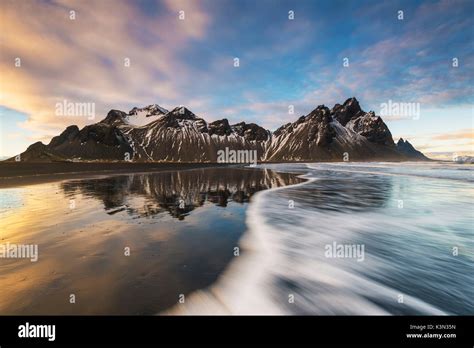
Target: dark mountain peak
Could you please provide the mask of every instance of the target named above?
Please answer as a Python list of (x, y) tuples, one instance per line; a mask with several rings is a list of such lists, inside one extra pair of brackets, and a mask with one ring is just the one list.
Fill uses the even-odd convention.
[(397, 150), (404, 155), (412, 159), (426, 160), (429, 159), (420, 152), (421, 151), (416, 150), (413, 146), (408, 140), (404, 140), (403, 138), (400, 138), (397, 143), (396, 146)]
[(169, 111), (157, 104), (152, 104), (141, 108), (135, 107), (129, 111), (129, 115), (137, 115), (140, 113), (145, 113), (146, 118), (147, 117), (157, 115), (163, 115), (167, 113)]
[(350, 106), (359, 107), (360, 110), (360, 108), (359, 103), (356, 97), (350, 97), (352, 98), (348, 98), (343, 104), (345, 106)]
[[(40, 141), (39, 141), (30, 145), (21, 155), (21, 161), (34, 162), (44, 162), (63, 161), (66, 159), (52, 150), (48, 147), (50, 146), (44, 144)], [(13, 157), (6, 161), (16, 161), (17, 158)]]
[(331, 143), (336, 134), (331, 124), (332, 118), (330, 109), (324, 105), (319, 105), (306, 116), (300, 116), (295, 122), (287, 124), (277, 129), (273, 134), (277, 137), (286, 134), (286, 135), (294, 133), (292, 136), (298, 137), (300, 141), (304, 141), (304, 143), (313, 143), (317, 146), (324, 147)]
[(63, 133), (66, 133), (77, 132), (79, 129), (77, 125), (70, 125), (72, 126), (68, 126)]
[(260, 141), (264, 141), (268, 139), (270, 135), (270, 132), (264, 128), (254, 123), (241, 122), (231, 126), (232, 130), (238, 135), (243, 137), (247, 140), (251, 141), (255, 140)]
[(374, 115), (376, 114), (372, 111), (368, 113), (359, 113), (357, 117), (352, 117), (345, 127), (352, 130), (360, 135), (364, 136), (368, 140), (373, 143), (384, 145), (393, 146), (395, 145), (390, 131), (386, 124), (383, 121), (381, 117)]
[(162, 108), (157, 104), (152, 104), (142, 108), (135, 107), (128, 113), (118, 110), (110, 110), (105, 118), (97, 123), (88, 125), (81, 129), (74, 125), (68, 127), (59, 135), (51, 139), (49, 144), (45, 145), (40, 142), (31, 145), (21, 156), (22, 161), (86, 160), (178, 161), (216, 161), (216, 149), (227, 147), (241, 149), (257, 150), (261, 161), (285, 161), (340, 160), (344, 152), (350, 152), (351, 158), (364, 159), (384, 158), (399, 160), (426, 160), (426, 158), (407, 141), (401, 138), (396, 145), (388, 128), (381, 118), (372, 111), (367, 113), (362, 110), (356, 98), (350, 98), (341, 104), (337, 104), (331, 109), (323, 105), (319, 105), (305, 116), (301, 116), (293, 122), (285, 124), (272, 133), (257, 124), (242, 122), (231, 125), (226, 118), (208, 123), (183, 106), (176, 107), (170, 111)]
[(59, 136), (53, 137), (48, 145), (48, 146), (53, 147), (59, 146), (60, 145), (66, 142), (71, 142), (79, 133), (79, 128), (75, 125), (71, 125), (66, 128)]
[(115, 126), (103, 123), (98, 123), (96, 124), (88, 125), (83, 128), (78, 134), (78, 138), (81, 143), (86, 143), (90, 141), (103, 144), (109, 146), (115, 146), (119, 145), (124, 142), (122, 133), (119, 128), (115, 127)]
[(46, 148), (46, 145), (41, 142), (42, 141), (38, 141), (34, 143), (29, 146), (28, 145), (27, 151), (32, 150), (38, 149), (42, 149)]
[(331, 113), (330, 109), (323, 105), (319, 105), (316, 109), (311, 112), (305, 119), (310, 121), (307, 136), (307, 140), (309, 143), (316, 142), (317, 146), (325, 146), (331, 143), (336, 134), (333, 128), (330, 124), (332, 120)]
[(193, 120), (197, 119), (197, 116), (192, 112), (190, 110), (183, 106), (179, 106), (177, 107), (176, 107), (171, 111), (167, 113), (167, 116), (170, 115), (174, 117), (174, 118), (181, 119)]
[(175, 108), (163, 116), (154, 124), (163, 126), (167, 128), (171, 128), (178, 129), (185, 127), (187, 128), (190, 127), (197, 129), (201, 133), (208, 133), (208, 124), (204, 119), (200, 118), (184, 106), (175, 107)]
[(312, 111), (306, 116), (306, 119), (311, 119), (315, 117), (317, 117), (317, 115), (329, 115), (330, 113), (330, 111), (328, 107), (327, 107), (323, 104), (324, 105), (319, 105)]
[(401, 137), (397, 143), (397, 146), (402, 147), (409, 150), (414, 150), (414, 148), (412, 144), (407, 140), (405, 140), (402, 138)]
[(225, 135), (229, 135), (232, 133), (232, 129), (227, 119), (225, 117), (224, 119), (218, 120), (215, 121), (208, 124), (209, 135), (211, 135), (215, 134), (221, 136)]
[[(318, 123), (322, 123), (326, 124), (332, 121), (330, 109), (324, 105), (319, 105), (317, 108), (312, 111), (305, 117), (305, 121), (309, 121)], [(301, 117), (296, 121), (296, 125), (297, 124), (301, 123)]]
[(353, 97), (346, 100), (342, 105), (336, 104), (331, 111), (333, 118), (337, 120), (340, 124), (344, 126), (352, 119), (362, 114), (363, 112), (359, 104), (358, 100), (354, 97)]
[(127, 115), (125, 112), (118, 110), (113, 109), (108, 112), (108, 113), (105, 119), (100, 122), (103, 123), (111, 125), (117, 125), (126, 123)]

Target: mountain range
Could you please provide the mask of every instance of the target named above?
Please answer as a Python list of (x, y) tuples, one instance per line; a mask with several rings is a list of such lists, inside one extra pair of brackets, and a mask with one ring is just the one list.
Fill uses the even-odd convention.
[(296, 121), (282, 125), (274, 133), (254, 123), (241, 122), (231, 125), (226, 118), (208, 123), (185, 107), (177, 107), (170, 111), (156, 104), (141, 108), (135, 107), (127, 113), (119, 110), (111, 110), (103, 120), (80, 129), (75, 125), (68, 126), (60, 135), (53, 137), (47, 145), (37, 142), (29, 146), (26, 151), (20, 154), (21, 161), (106, 161), (201, 162), (217, 162), (217, 152), (226, 148), (234, 150), (255, 150), (259, 161), (264, 162), (371, 160), (401, 161), (406, 160), (428, 160), (422, 153), (418, 151), (407, 141), (401, 139), (395, 144), (390, 131), (384, 121), (372, 111), (364, 113), (356, 98), (349, 98), (342, 104), (337, 104), (331, 109), (323, 105), (317, 107), (307, 115), (299, 117)]

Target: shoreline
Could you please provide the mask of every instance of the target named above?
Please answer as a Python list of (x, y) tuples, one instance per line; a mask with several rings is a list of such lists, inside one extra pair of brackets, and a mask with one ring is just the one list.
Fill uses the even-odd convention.
[[(157, 171), (165, 169), (177, 170), (182, 169), (216, 167), (245, 167), (251, 163), (230, 163), (208, 162), (109, 162), (105, 161), (77, 162), (28, 162), (0, 161), (0, 180), (16, 177), (36, 176), (41, 175), (66, 174), (84, 172), (112, 172), (118, 170), (122, 172), (145, 171)], [(332, 160), (318, 161), (305, 160), (303, 161), (279, 161), (257, 162), (258, 165), (277, 164), (294, 164), (317, 163), (346, 163), (348, 162)], [(428, 162), (426, 161), (395, 161), (388, 159), (372, 159), (370, 160), (352, 160), (347, 163), (355, 163), (388, 162), (392, 163), (417, 162)], [(429, 160), (432, 162), (445, 162), (440, 160)]]
[[(26, 187), (25, 191), (30, 198), (26, 201), (4, 201), (16, 216), (10, 215), (3, 221), (6, 241), (13, 241), (11, 237), (26, 234), (40, 246), (41, 256), (50, 263), (43, 269), (41, 291), (26, 282), (17, 285), (23, 290), (8, 298), (24, 297), (26, 292), (35, 299), (30, 307), (15, 306), (22, 301), (12, 301), (4, 311), (12, 314), (39, 315), (131, 315), (136, 314), (151, 315), (162, 312), (176, 304), (178, 294), (189, 296), (195, 292), (213, 285), (233, 259), (233, 249), (246, 232), (245, 214), (254, 195), (271, 187), (299, 182), (292, 174), (279, 174), (257, 168), (194, 168), (145, 174), (143, 179), (140, 175), (121, 173), (102, 175), (106, 180), (89, 180), (83, 177), (78, 180)], [(82, 302), (89, 305), (72, 308), (57, 301), (68, 293), (71, 286), (82, 291)], [(177, 197), (183, 197), (189, 207), (175, 215)], [(124, 260), (122, 256), (122, 244), (132, 247), (132, 257)], [(116, 284), (114, 290), (115, 296), (106, 296), (110, 300), (102, 303), (96, 299), (108, 295), (110, 283)], [(24, 273), (37, 274), (37, 268), (28, 263), (24, 267)], [(89, 292), (83, 282), (97, 285), (93, 293)], [(73, 210), (67, 204), (72, 197), (77, 204)], [(23, 222), (17, 233), (13, 233), (18, 220)], [(8, 198), (20, 193), (4, 191)], [(126, 207), (115, 215), (112, 209)], [(139, 293), (140, 301), (135, 301), (133, 293)], [(48, 197), (48, 207), (44, 206), (43, 197)], [(31, 216), (25, 216), (24, 211), (35, 211)], [(67, 283), (60, 282), (67, 273)], [(6, 275), (14, 269), (4, 269)], [(109, 277), (107, 282), (100, 282), (105, 277)], [(58, 295), (44, 297), (45, 293)], [(55, 273), (47, 273), (53, 268)]]
[[(283, 269), (285, 250), (281, 253), (277, 252), (281, 245), (275, 237), (282, 228), (266, 224), (264, 216), (268, 216), (261, 209), (265, 207), (268, 196), (271, 192), (286, 190), (307, 185), (318, 180), (305, 173), (297, 176), (306, 181), (292, 185), (283, 186), (261, 191), (256, 194), (245, 212), (247, 228), (240, 240), (241, 255), (232, 261), (216, 281), (210, 287), (193, 292), (183, 304), (177, 304), (166, 311), (157, 313), (157, 315), (291, 315), (307, 315), (292, 311), (290, 307), (285, 306), (286, 297), (279, 301), (272, 296), (276, 293), (273, 287), (276, 283), (272, 276)], [(324, 272), (318, 274), (299, 271), (308, 282), (315, 281), (327, 284), (328, 288), (314, 299), (321, 300), (321, 307), (315, 306), (310, 315), (334, 315), (335, 311), (345, 311), (345, 315), (399, 315), (401, 314), (391, 307), (391, 302), (400, 292), (398, 286), (383, 281), (383, 277), (373, 280), (364, 273), (351, 272), (349, 268), (330, 267), (316, 258)], [(445, 315), (453, 312), (443, 306), (443, 301), (426, 301), (420, 288), (417, 293), (405, 293), (406, 304), (401, 315)], [(332, 291), (341, 289), (341, 304), (339, 308), (329, 301), (325, 304)], [(353, 283), (357, 285), (355, 289), (343, 284)], [(351, 303), (358, 303), (357, 307), (352, 308)], [(405, 221), (400, 217), (401, 224), (405, 225)], [(313, 225), (301, 225), (308, 230), (308, 226), (315, 226)], [(413, 271), (408, 264), (405, 269)], [(307, 288), (307, 293), (316, 288)], [(282, 280), (288, 273), (282, 273)], [(308, 171), (312, 168), (306, 164)], [(299, 298), (303, 300), (304, 292)], [(331, 278), (323, 278), (329, 274)], [(375, 173), (380, 176), (385, 173)], [(295, 290), (298, 283), (294, 283)], [(330, 239), (336, 237), (329, 235)], [(348, 214), (345, 210), (342, 214)]]
[(125, 163), (85, 162), (55, 162), (51, 163), (25, 162), (20, 163), (12, 162), (0, 162), (0, 188), (6, 188), (20, 186), (37, 184), (70, 179), (83, 179), (93, 177), (132, 174), (187, 170), (212, 168), (241, 167), (245, 167), (240, 164), (200, 163)]
[[(100, 176), (104, 176), (172, 171), (213, 168), (244, 168), (248, 167), (248, 163), (226, 163), (204, 162), (22, 162), (0, 161), (0, 188), (9, 188), (18, 186), (31, 185), (71, 179), (82, 179)], [(261, 162), (257, 165), (286, 164), (329, 163), (347, 163), (342, 161), (304, 162)], [(348, 163), (356, 163), (365, 161), (351, 161)], [(415, 163), (418, 161), (408, 161)]]
[[(304, 181), (298, 183), (266, 189), (256, 193), (245, 212), (245, 220), (246, 228), (238, 243), (242, 254), (237, 259), (231, 260), (219, 277), (207, 288), (200, 289), (190, 294), (184, 304), (176, 304), (172, 307), (155, 314), (160, 316), (177, 315), (202, 315), (206, 316), (225, 315), (289, 315), (283, 309), (279, 307), (271, 300), (266, 297), (256, 285), (260, 281), (264, 281), (266, 275), (265, 270), (269, 268), (274, 260), (270, 247), (271, 243), (258, 231), (263, 226), (259, 218), (261, 204), (264, 197), (272, 192), (307, 185), (317, 179), (308, 177), (308, 173), (300, 174), (292, 173), (298, 178)], [(260, 307), (260, 312), (255, 309)], [(234, 296), (237, 292), (240, 296)]]

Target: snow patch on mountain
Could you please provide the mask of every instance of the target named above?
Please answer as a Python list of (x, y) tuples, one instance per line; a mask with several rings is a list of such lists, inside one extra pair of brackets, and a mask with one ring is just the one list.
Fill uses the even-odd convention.
[(84, 127), (81, 131), (76, 125), (69, 127), (47, 145), (40, 143), (32, 145), (22, 154), (22, 158), (41, 158), (45, 160), (81, 157), (92, 160), (103, 159), (122, 160), (129, 157), (132, 161), (217, 162), (217, 152), (228, 147), (234, 150), (244, 150), (257, 151), (258, 161), (335, 161), (342, 160), (344, 154), (349, 153), (351, 160), (372, 159), (402, 160), (411, 159), (427, 159), (407, 142), (400, 141), (396, 147), (388, 128), (381, 118), (372, 112), (363, 112), (356, 98), (350, 98), (342, 104), (337, 104), (331, 109), (321, 104), (308, 114), (271, 132), (256, 124), (243, 122), (231, 125), (226, 118), (208, 123), (183, 106), (176, 107), (169, 111), (156, 104), (140, 108), (135, 107), (128, 113), (118, 110), (111, 110), (101, 122)]
[(168, 110), (162, 107), (157, 104), (154, 104), (141, 108), (134, 107), (128, 114), (125, 119), (126, 123), (133, 126), (138, 127), (143, 127), (156, 120), (168, 113)]

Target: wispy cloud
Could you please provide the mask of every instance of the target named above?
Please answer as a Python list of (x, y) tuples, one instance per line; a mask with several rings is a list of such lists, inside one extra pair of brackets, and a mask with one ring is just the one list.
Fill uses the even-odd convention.
[(454, 132), (453, 132), (441, 134), (436, 135), (431, 138), (434, 140), (443, 140), (441, 141), (448, 140), (446, 141), (453, 140), (458, 140), (467, 139), (474, 140), (474, 129), (464, 129)]
[[(0, 28), (2, 32), (0, 59), (0, 105), (26, 114), (28, 118), (19, 125), (37, 140), (56, 134), (72, 122), (80, 126), (96, 121), (81, 117), (59, 117), (55, 115), (55, 104), (64, 100), (95, 103), (97, 117), (102, 118), (110, 108), (126, 109), (156, 102), (168, 108), (183, 104), (210, 121), (225, 117), (234, 122), (245, 120), (273, 129), (310, 111), (319, 104), (333, 105), (355, 95), (365, 109), (378, 111), (380, 104), (390, 99), (399, 102), (419, 102), (422, 110), (452, 106), (470, 107), (474, 101), (474, 52), (472, 48), (474, 19), (469, 14), (474, 7), (470, 1), (391, 2), (329, 1), (271, 1), (225, 0), (212, 2), (195, 0), (131, 1), (123, 0), (80, 1), (57, 0), (3, 0), (0, 4)], [(397, 21), (397, 9), (405, 10), (405, 21)], [(458, 128), (465, 129), (473, 122), (465, 117)], [(240, 68), (233, 67), (233, 57), (240, 57)], [(288, 9), (295, 10), (295, 20), (288, 19)], [(453, 56), (459, 59), (459, 67), (452, 67)], [(350, 67), (342, 67), (344, 57), (349, 58)], [(437, 125), (441, 137), (444, 130), (442, 120)], [(21, 67), (14, 66), (16, 57), (21, 58)], [(294, 105), (295, 114), (288, 113), (289, 105)], [(70, 20), (70, 11), (75, 11), (76, 19)], [(420, 130), (413, 137), (420, 137), (420, 131), (428, 135), (428, 131)], [(184, 20), (179, 19), (180, 11), (184, 11)], [(129, 59), (130, 66), (124, 66), (125, 59)], [(430, 139), (440, 144), (444, 139)]]
[[(2, 97), (1, 104), (9, 108), (24, 112), (30, 116), (21, 126), (35, 131), (38, 135), (58, 133), (68, 122), (83, 125), (91, 121), (80, 117), (64, 119), (55, 115), (55, 104), (65, 99), (74, 102), (90, 102), (96, 104), (98, 113), (102, 116), (111, 108), (125, 107), (135, 102), (158, 100), (163, 103), (177, 103), (180, 98), (179, 81), (193, 74), (192, 68), (181, 62), (179, 58), (189, 41), (202, 39), (211, 20), (208, 13), (200, 8), (196, 1), (167, 1), (160, 8), (156, 17), (151, 17), (135, 6), (135, 2), (107, 0), (93, 2), (56, 1), (52, 2), (36, 1), (19, 2), (8, 0), (3, 2), (0, 20), (4, 34), (0, 64)], [(186, 12), (185, 20), (180, 20), (178, 16), (180, 9)], [(15, 58), (21, 58), (21, 67), (15, 67)], [(70, 20), (70, 11), (75, 11), (75, 20)], [(18, 21), (19, 12), (23, 20)]]

